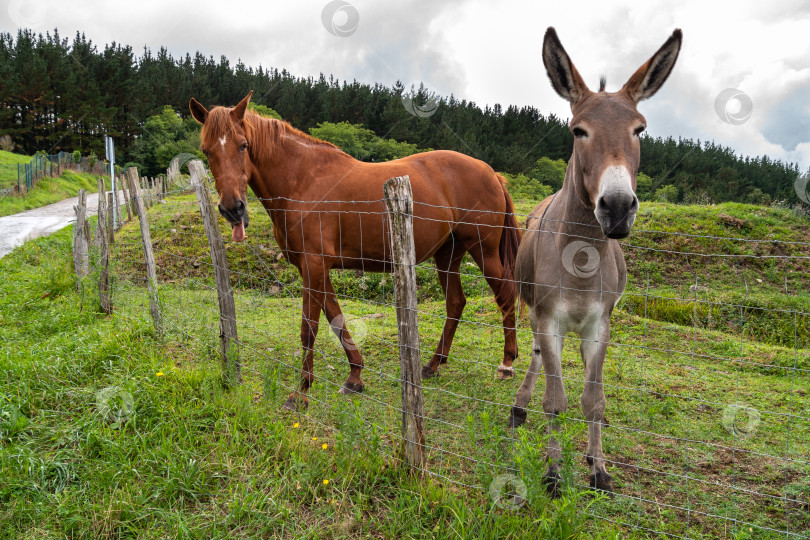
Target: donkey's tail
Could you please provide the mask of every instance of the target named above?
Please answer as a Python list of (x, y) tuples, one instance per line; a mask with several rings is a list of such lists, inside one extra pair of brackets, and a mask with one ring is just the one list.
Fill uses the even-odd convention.
[(520, 227), (514, 215), (514, 205), (506, 187), (506, 180), (502, 175), (497, 175), (503, 189), (504, 196), (506, 207), (504, 218), (503, 230), (501, 236), (499, 248), (499, 256), (503, 269), (503, 281), (504, 293), (507, 293), (509, 298), (515, 298), (517, 293), (514, 278), (516, 259), (519, 245), (522, 235)]

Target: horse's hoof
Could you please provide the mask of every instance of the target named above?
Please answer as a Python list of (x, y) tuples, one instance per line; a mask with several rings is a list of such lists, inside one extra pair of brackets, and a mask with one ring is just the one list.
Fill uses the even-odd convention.
[(522, 425), (526, 422), (527, 415), (527, 411), (525, 409), (514, 406), (511, 409), (510, 415), (508, 421), (508, 426), (512, 428), (518, 427)]
[(515, 368), (501, 364), (497, 369), (497, 375), (500, 380), (507, 380), (513, 378), (515, 375)]
[(436, 377), (438, 374), (438, 370), (434, 371), (431, 371), (430, 367), (431, 366), (427, 365), (422, 367), (421, 373), (423, 379)]
[(285, 410), (296, 412), (302, 412), (308, 408), (308, 400), (304, 399), (297, 399), (291, 395), (282, 407)]
[(593, 474), (589, 478), (591, 487), (595, 489), (611, 493), (614, 491), (611, 475), (605, 471), (600, 470)]
[(548, 470), (544, 477), (543, 482), (546, 488), (548, 494), (554, 499), (561, 497), (560, 484), (562, 480), (561, 477), (557, 471)]
[(364, 388), (363, 383), (357, 383), (346, 381), (339, 391), (340, 394), (347, 395), (358, 394), (363, 392)]

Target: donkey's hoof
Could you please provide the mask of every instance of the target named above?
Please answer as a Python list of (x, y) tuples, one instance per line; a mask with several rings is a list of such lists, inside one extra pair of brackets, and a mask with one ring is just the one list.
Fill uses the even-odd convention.
[(305, 398), (301, 399), (294, 396), (290, 396), (287, 400), (282, 407), (282, 409), (294, 412), (300, 412), (305, 411), (308, 407), (308, 399)]
[(561, 477), (557, 471), (548, 470), (544, 477), (543, 482), (546, 488), (548, 494), (553, 498), (559, 498), (561, 495), (560, 485), (562, 480)]
[(358, 394), (363, 392), (364, 388), (363, 383), (357, 383), (346, 381), (339, 391), (340, 394), (349, 395)]
[(515, 369), (510, 366), (506, 366), (502, 363), (497, 369), (497, 375), (500, 380), (507, 380), (513, 378), (515, 375)]
[(594, 474), (590, 475), (589, 479), (591, 487), (597, 490), (600, 490), (612, 493), (614, 490), (611, 475), (605, 471), (598, 471)]
[(527, 411), (525, 409), (514, 406), (511, 409), (510, 415), (508, 421), (508, 426), (512, 428), (518, 427), (522, 425), (526, 422), (527, 415)]
[(431, 371), (430, 367), (431, 366), (427, 365), (422, 367), (421, 374), (423, 379), (436, 377), (438, 374), (438, 370), (434, 371)]

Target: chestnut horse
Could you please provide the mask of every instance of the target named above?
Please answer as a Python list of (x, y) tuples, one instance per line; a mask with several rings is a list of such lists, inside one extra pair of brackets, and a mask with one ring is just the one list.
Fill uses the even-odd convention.
[(432, 151), (382, 163), (367, 163), (356, 160), (332, 144), (309, 136), (282, 121), (265, 118), (246, 110), (252, 91), (235, 108), (215, 107), (210, 112), (192, 97), (189, 105), (193, 117), (202, 124), (201, 147), (208, 159), (219, 197), (219, 212), (232, 226), (233, 241), (244, 241), (248, 220), (246, 197), (248, 185), (260, 200), (273, 222), (273, 234), (286, 259), (298, 269), (303, 281), (303, 308), (301, 330), (303, 357), (300, 390), (292, 392), (284, 406), (296, 410), (308, 406), (307, 392), (313, 382), (313, 349), (322, 310), (342, 344), (351, 369), (340, 393), (361, 392), (364, 387), (361, 377), (363, 359), (348, 331), (329, 276), (331, 269), (355, 269), (372, 272), (390, 272), (392, 268), (384, 222), (383, 183), (391, 177), (409, 175), (414, 199), (414, 239), (417, 264), (433, 257), (446, 299), (446, 319), (443, 332), (431, 361), (422, 370), (423, 377), (435, 376), (440, 363), (445, 363), (465, 302), (459, 271), (463, 256), (468, 252), (481, 269), (501, 311), (505, 341), (503, 358), (497, 372), (502, 379), (514, 376), (512, 364), (517, 355), (513, 270), (520, 236), (512, 202), (502, 177), (481, 161), (452, 151)]
[[(601, 437), (606, 402), (603, 387), (603, 365), (610, 336), (610, 316), (626, 287), (627, 273), (623, 253), (617, 240), (628, 235), (634, 222), (639, 204), (635, 191), (640, 155), (640, 133), (646, 128), (646, 119), (637, 111), (637, 103), (652, 96), (664, 84), (677, 59), (682, 39), (681, 31), (677, 30), (652, 57), (633, 74), (618, 93), (605, 92), (603, 80), (597, 93), (590, 91), (563, 48), (554, 29), (549, 27), (544, 38), (543, 60), (554, 90), (571, 104), (572, 116), (570, 127), (575, 139), (562, 190), (542, 202), (531, 212), (526, 235), (519, 248), (515, 273), (521, 299), (528, 305), (534, 340), (531, 364), (517, 393), (508, 423), (514, 427), (525, 422), (529, 402), (542, 365), (546, 381), (542, 405), (549, 422), (551, 435), (558, 428), (554, 418), (567, 410), (568, 401), (563, 384), (561, 358), (564, 337), (568, 331), (578, 334), (584, 369), (584, 386), (581, 403), (588, 426), (588, 445), (586, 459), (590, 466), (590, 482), (595, 488), (612, 491), (612, 479), (606, 470)], [(556, 495), (561, 459), (560, 443), (551, 436), (548, 449), (549, 467), (546, 477), (549, 490)]]

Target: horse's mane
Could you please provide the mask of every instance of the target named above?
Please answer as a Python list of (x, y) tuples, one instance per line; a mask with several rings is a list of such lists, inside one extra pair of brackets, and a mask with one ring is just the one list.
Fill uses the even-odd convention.
[[(285, 121), (264, 117), (251, 111), (246, 111), (243, 121), (246, 137), (250, 142), (252, 155), (259, 159), (269, 157), (273, 149), (284, 143), (286, 139), (297, 139), (311, 145), (345, 154), (342, 150), (332, 143), (312, 136), (294, 127)], [(203, 144), (210, 145), (223, 136), (233, 133), (234, 127), (230, 115), (231, 108), (221, 107), (214, 107), (209, 113), (201, 132), (201, 138)]]

